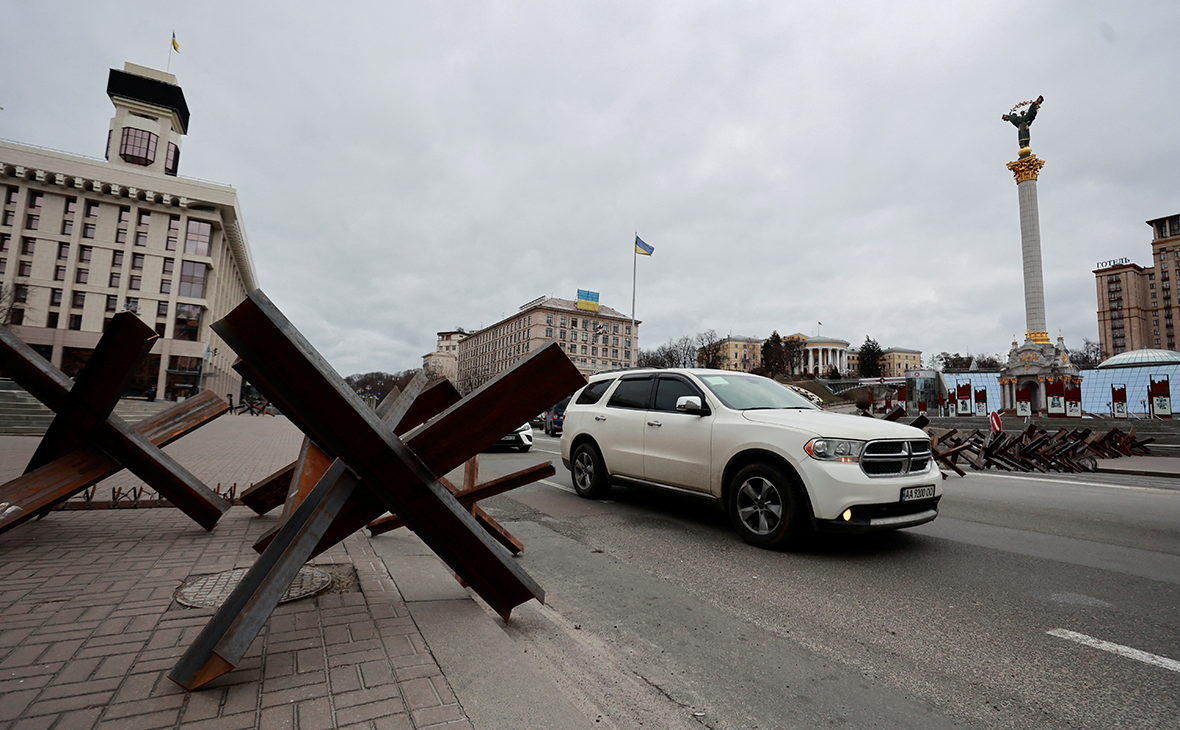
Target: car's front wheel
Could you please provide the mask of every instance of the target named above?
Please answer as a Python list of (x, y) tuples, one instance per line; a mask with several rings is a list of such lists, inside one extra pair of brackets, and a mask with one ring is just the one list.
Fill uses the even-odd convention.
[(589, 443), (584, 443), (576, 447), (573, 455), (571, 472), (574, 488), (578, 495), (587, 498), (594, 499), (603, 497), (610, 491), (610, 485), (604, 462), (596, 447)]
[(732, 522), (745, 541), (756, 546), (769, 548), (782, 547), (797, 541), (805, 534), (808, 521), (802, 491), (793, 477), (776, 465), (757, 463), (742, 468), (735, 476), (728, 493), (728, 511)]
[(519, 446), (518, 449), (521, 453), (526, 453), (530, 450), (531, 446), (532, 445), (522, 445), (524, 446)]

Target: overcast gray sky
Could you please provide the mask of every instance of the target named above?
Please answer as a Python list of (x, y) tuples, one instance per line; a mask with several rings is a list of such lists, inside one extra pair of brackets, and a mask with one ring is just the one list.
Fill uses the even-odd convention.
[[(100, 157), (113, 109), (105, 94), (106, 73), (127, 61), (175, 73), (193, 113), (179, 172), (237, 188), (262, 288), (341, 374), (418, 367), (441, 329), (485, 327), (541, 294), (573, 299), (577, 288), (599, 291), (603, 305), (631, 311), (633, 239), (636, 231), (656, 252), (638, 261), (637, 311), (644, 348), (709, 329), (764, 338), (773, 330), (830, 336), (923, 350), (1004, 354), (1025, 328), (1017, 191), (1006, 163), (1017, 157), (1017, 130), (999, 118), (1019, 101), (1046, 97), (1032, 130), (1032, 149), (1047, 163), (1038, 180), (1048, 327), (1074, 348), (1097, 336), (1094, 265), (1120, 256), (1150, 266), (1150, 219), (1180, 212), (1180, 2), (739, 2), (563, 0), (559, 2), (69, 2), (0, 0), (0, 138)], [(174, 30), (182, 52), (168, 54)]]

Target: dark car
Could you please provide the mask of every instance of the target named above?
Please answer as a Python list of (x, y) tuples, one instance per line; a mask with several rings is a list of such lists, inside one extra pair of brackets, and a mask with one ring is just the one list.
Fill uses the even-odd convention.
[(571, 398), (567, 397), (551, 408), (546, 415), (544, 425), (544, 431), (546, 435), (553, 436), (561, 434), (563, 429), (565, 410)]

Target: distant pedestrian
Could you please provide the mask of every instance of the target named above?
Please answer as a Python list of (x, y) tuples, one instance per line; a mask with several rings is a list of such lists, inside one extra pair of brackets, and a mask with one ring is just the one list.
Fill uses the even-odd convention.
[(154, 402), (156, 398), (156, 387), (152, 384), (145, 393), (148, 402)]

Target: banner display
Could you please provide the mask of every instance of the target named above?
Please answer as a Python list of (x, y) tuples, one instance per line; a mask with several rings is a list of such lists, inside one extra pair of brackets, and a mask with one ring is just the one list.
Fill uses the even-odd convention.
[(1079, 385), (1071, 384), (1064, 387), (1065, 394), (1066, 416), (1072, 418), (1081, 418), (1082, 414), (1081, 389)]
[(979, 417), (985, 417), (988, 415), (987, 404), (987, 392), (985, 388), (983, 389), (976, 389), (974, 392), (974, 399), (975, 415)]
[(1157, 381), (1157, 376), (1151, 375), (1149, 386), (1149, 402), (1152, 416), (1160, 418), (1171, 418), (1170, 386), (1168, 376), (1164, 375)]
[(1051, 417), (1064, 417), (1066, 414), (1064, 385), (1063, 381), (1045, 382), (1046, 404), (1047, 415)]
[(971, 383), (959, 383), (956, 388), (956, 398), (957, 406), (956, 415), (963, 416), (967, 416), (971, 415)]
[(1126, 396), (1126, 384), (1117, 385), (1111, 384), (1112, 398), (1112, 417), (1117, 418), (1126, 419), (1128, 416)]
[(1021, 388), (1017, 390), (1016, 415), (1019, 417), (1029, 417), (1032, 415), (1031, 408), (1031, 391), (1027, 388)]

